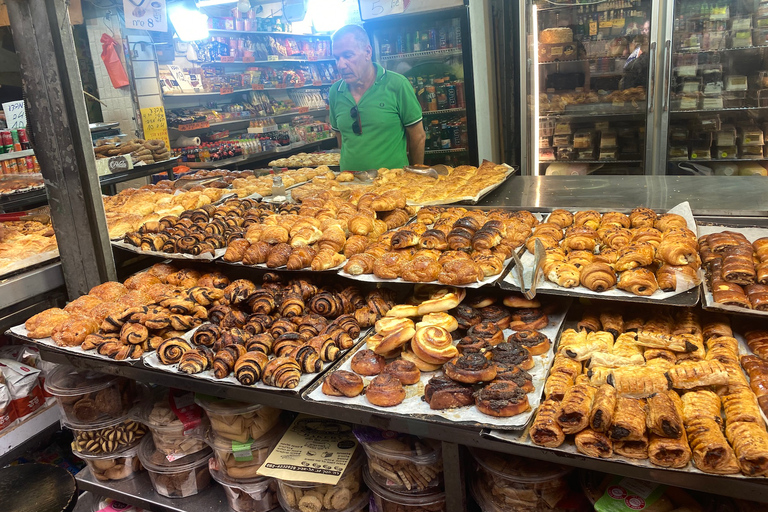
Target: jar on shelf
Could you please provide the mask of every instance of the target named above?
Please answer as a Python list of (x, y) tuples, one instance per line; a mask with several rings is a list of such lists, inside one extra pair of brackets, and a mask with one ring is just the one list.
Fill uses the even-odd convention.
[(119, 452), (110, 454), (90, 455), (73, 450), (73, 454), (77, 457), (85, 461), (95, 479), (99, 481), (118, 481), (131, 478), (143, 469), (140, 461), (138, 457), (138, 444)]
[(445, 497), (445, 493), (437, 488), (417, 493), (402, 493), (394, 492), (381, 485), (373, 478), (368, 467), (364, 471), (364, 480), (370, 489), (371, 493), (369, 512), (442, 512), (446, 510)]
[(225, 477), (233, 479), (250, 479), (258, 477), (257, 472), (280, 440), (286, 428), (282, 423), (278, 423), (266, 434), (256, 440), (250, 439), (244, 442), (237, 441), (225, 438), (212, 433), (208, 437), (207, 443), (214, 450), (216, 467)]
[(123, 417), (131, 410), (138, 396), (135, 381), (121, 377), (109, 375), (98, 372), (85, 370), (80, 372), (72, 367), (62, 365), (57, 367), (47, 378), (45, 382), (45, 390), (55, 397), (62, 412), (64, 420), (79, 425), (95, 424), (105, 420)]
[(135, 420), (130, 413), (121, 418), (112, 419), (86, 424), (79, 424), (67, 421), (66, 419), (62, 420), (62, 425), (72, 431), (74, 438), (71, 445), (73, 452), (86, 455), (106, 455), (120, 453), (138, 444), (146, 434), (146, 427), (141, 423)]
[(209, 468), (212, 478), (221, 485), (224, 490), (228, 505), (235, 512), (266, 512), (279, 506), (277, 495), (277, 483), (273, 478), (260, 477), (249, 479), (233, 479), (214, 469)]
[(222, 399), (205, 395), (196, 395), (195, 402), (204, 409), (210, 421), (212, 431), (220, 437), (230, 440), (245, 442), (249, 439), (257, 440), (271, 430), (279, 421), (281, 410), (257, 404), (250, 404), (227, 399)]

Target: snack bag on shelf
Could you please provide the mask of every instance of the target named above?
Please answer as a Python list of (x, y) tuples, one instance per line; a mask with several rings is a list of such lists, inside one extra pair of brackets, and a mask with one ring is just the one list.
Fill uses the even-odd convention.
[(21, 419), (34, 412), (42, 406), (45, 402), (42, 390), (39, 384), (38, 377), (41, 371), (39, 370), (10, 359), (0, 359), (0, 370), (10, 393), (12, 402), (11, 407), (15, 409), (16, 416)]

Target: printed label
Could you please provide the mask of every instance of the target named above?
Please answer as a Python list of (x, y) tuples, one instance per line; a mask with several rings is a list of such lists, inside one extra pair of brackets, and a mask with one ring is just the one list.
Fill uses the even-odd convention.
[(252, 443), (251, 441), (243, 442), (233, 441), (231, 446), (235, 460), (238, 461), (249, 461), (253, 460)]

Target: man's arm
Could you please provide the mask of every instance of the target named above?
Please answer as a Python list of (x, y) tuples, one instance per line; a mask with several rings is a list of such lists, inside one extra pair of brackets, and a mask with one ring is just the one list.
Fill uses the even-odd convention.
[(411, 165), (419, 165), (424, 163), (424, 155), (426, 136), (423, 126), (423, 123), (420, 121), (406, 127), (406, 132), (409, 155), (409, 160)]

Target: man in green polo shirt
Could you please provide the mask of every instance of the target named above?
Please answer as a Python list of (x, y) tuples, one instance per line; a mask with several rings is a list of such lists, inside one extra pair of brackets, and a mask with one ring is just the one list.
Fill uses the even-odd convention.
[(340, 165), (342, 170), (361, 171), (382, 168), (401, 168), (407, 164), (423, 164), (426, 136), (422, 124), (422, 113), (420, 105), (409, 81), (403, 76), (372, 62), (372, 50), (366, 31), (358, 25), (346, 25), (332, 35), (333, 54), (342, 79), (331, 86), (329, 94), (330, 114), (330, 123), (335, 132), (341, 148), (341, 158)]

